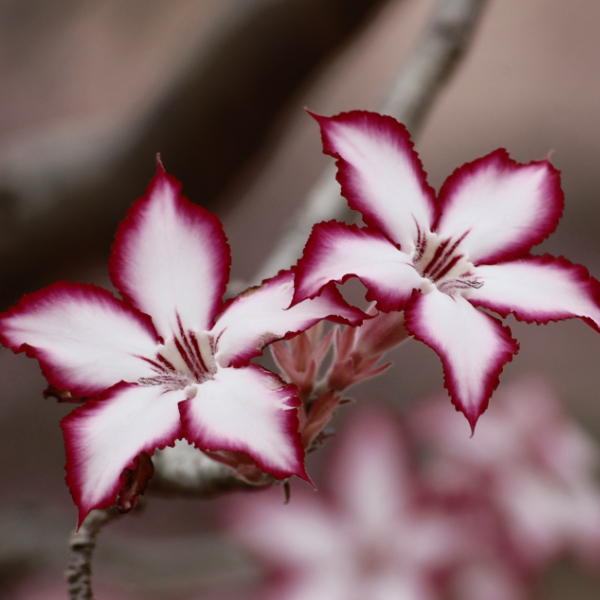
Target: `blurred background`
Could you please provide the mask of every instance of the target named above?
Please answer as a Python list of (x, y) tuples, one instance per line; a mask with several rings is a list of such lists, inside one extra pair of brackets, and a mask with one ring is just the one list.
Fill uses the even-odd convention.
[[(421, 35), (436, 4), (435, 0), (143, 0), (80, 2), (76, 0), (0, 0), (0, 298), (3, 311), (23, 295), (62, 278), (110, 287), (106, 265), (116, 225), (153, 176), (158, 151), (167, 170), (183, 182), (185, 195), (216, 213), (222, 219), (233, 253), (232, 278), (250, 281), (286, 227), (288, 219), (331, 159), (322, 155), (318, 128), (302, 108), (329, 115), (348, 109), (375, 109)], [(415, 145), (436, 189), (456, 167), (502, 146), (523, 163), (552, 154), (553, 164), (561, 170), (567, 206), (557, 232), (537, 249), (584, 264), (600, 278), (600, 116), (597, 99), (600, 95), (600, 5), (593, 0), (490, 0), (469, 53), (431, 110)], [(41, 397), (45, 384), (36, 362), (0, 349), (0, 597), (25, 599), (61, 597), (67, 535), (75, 522), (75, 510), (64, 482), (64, 450), (58, 422), (72, 408)], [(257, 567), (233, 542), (221, 536), (216, 517), (229, 500), (193, 501), (149, 497), (144, 515), (127, 517), (107, 527), (100, 539), (96, 569), (99, 598), (242, 598), (259, 577)], [(521, 346), (520, 354), (505, 369), (501, 385), (531, 370), (549, 377), (570, 414), (600, 441), (600, 336), (579, 320), (538, 326), (508, 321)], [(441, 363), (425, 345), (408, 342), (392, 354), (396, 366), (378, 379), (352, 391), (363, 403), (375, 399), (403, 409), (425, 394), (442, 389)], [(538, 592), (543, 600), (598, 598), (600, 578), (563, 563)], [(328, 447), (308, 467), (316, 473)]]

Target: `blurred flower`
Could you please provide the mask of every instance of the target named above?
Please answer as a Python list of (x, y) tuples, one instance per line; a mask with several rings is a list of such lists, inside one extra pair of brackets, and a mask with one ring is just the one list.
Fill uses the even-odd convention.
[(568, 550), (588, 562), (600, 560), (600, 491), (594, 477), (599, 451), (593, 441), (565, 413), (548, 385), (537, 379), (529, 379), (506, 387), (499, 392), (493, 407), (473, 438), (469, 438), (466, 430), (458, 419), (452, 419), (445, 403), (439, 400), (420, 405), (413, 414), (412, 428), (426, 449), (425, 475), (431, 490), (461, 506), (488, 506), (490, 514), (496, 515), (498, 528), (503, 532), (508, 550), (525, 569), (536, 571)]
[(558, 171), (546, 160), (527, 164), (516, 163), (501, 149), (457, 169), (442, 186), (438, 199), (426, 180), (426, 176), (406, 129), (391, 117), (356, 110), (330, 118), (314, 115), (321, 127), (325, 153), (337, 158), (338, 180), (351, 207), (361, 212), (367, 228), (358, 228), (333, 221), (315, 225), (298, 266), (294, 302), (316, 297), (327, 284), (357, 276), (368, 289), (367, 297), (385, 312), (406, 310), (406, 330), (435, 350), (442, 358), (446, 386), (454, 403), (465, 415), (473, 428), (487, 405), (505, 363), (518, 351), (518, 345), (502, 322), (475, 307), (484, 307), (504, 316), (512, 312), (518, 320), (540, 323), (579, 316), (598, 330), (600, 323), (599, 285), (584, 268), (560, 258), (529, 255), (529, 250), (553, 232), (563, 211), (563, 198)]
[(458, 524), (451, 521), (422, 495), (418, 482), (412, 475), (408, 456), (398, 436), (394, 421), (387, 414), (361, 411), (353, 418), (336, 449), (336, 459), (328, 471), (328, 494), (295, 490), (290, 504), (283, 505), (279, 494), (262, 493), (237, 499), (233, 513), (235, 531), (247, 545), (279, 569), (279, 573), (261, 597), (280, 600), (431, 600), (440, 597), (438, 592), (445, 573), (463, 560), (472, 545)]
[(400, 429), (388, 413), (361, 410), (354, 414), (344, 430), (334, 460), (326, 471), (326, 492), (317, 494), (295, 489), (289, 505), (283, 505), (280, 495), (263, 493), (236, 499), (232, 512), (233, 531), (272, 568), (272, 576), (258, 595), (263, 600), (524, 600), (533, 598), (536, 582), (543, 569), (567, 551), (574, 553), (587, 565), (600, 562), (600, 490), (593, 476), (598, 448), (563, 412), (548, 387), (532, 378), (504, 388), (475, 437), (469, 437), (468, 425), (456, 417), (441, 398), (417, 405)]
[(91, 398), (62, 421), (67, 450), (67, 481), (80, 512), (80, 523), (91, 509), (112, 506), (124, 482), (124, 470), (136, 470), (136, 456), (173, 443), (182, 436), (203, 450), (232, 452), (252, 459), (261, 469), (280, 479), (294, 474), (307, 479), (303, 463), (304, 452), (298, 432), (297, 393), (274, 374), (248, 362), (270, 342), (309, 327), (327, 316), (356, 324), (365, 315), (347, 305), (333, 287), (317, 300), (304, 303), (285, 311), (293, 296), (293, 271), (282, 272), (257, 288), (248, 290), (223, 307), (222, 299), (229, 273), (230, 251), (218, 217), (180, 196), (180, 183), (165, 173), (161, 163), (144, 197), (136, 201), (118, 230), (110, 263), (111, 279), (125, 301), (96, 286), (60, 282), (24, 298), (0, 319), (0, 335), (4, 345), (38, 359), (50, 384), (75, 396)]

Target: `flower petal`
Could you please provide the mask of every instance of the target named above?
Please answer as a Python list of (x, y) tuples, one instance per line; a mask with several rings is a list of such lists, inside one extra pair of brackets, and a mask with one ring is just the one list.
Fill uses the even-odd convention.
[(155, 375), (150, 364), (142, 357), (154, 357), (158, 346), (158, 338), (149, 318), (103, 289), (96, 286), (65, 282), (59, 282), (37, 292), (24, 296), (18, 304), (0, 317), (0, 340), (15, 352), (24, 352), (38, 359), (45, 376), (51, 384), (61, 389), (69, 389), (74, 396), (94, 396), (121, 381), (136, 382), (139, 378)]
[(315, 225), (297, 267), (296, 286), (293, 304), (317, 295), (323, 287), (331, 281), (342, 282), (355, 275), (369, 290), (367, 300), (377, 300), (379, 309), (388, 312), (395, 310), (401, 310), (411, 297), (413, 289), (419, 288), (426, 280), (420, 276), (413, 266), (411, 259), (377, 230), (360, 228), (332, 221)]
[(281, 479), (295, 474), (304, 479), (308, 480), (303, 463), (304, 453), (298, 432), (298, 420), (296, 408), (299, 403), (293, 386), (287, 386), (275, 375), (255, 365), (250, 365), (241, 369), (229, 368), (219, 369), (213, 378), (200, 384), (195, 398), (182, 402), (180, 408), (185, 437), (203, 450), (218, 451), (223, 450), (240, 451), (249, 455), (261, 469)]
[(476, 276), (484, 282), (480, 289), (470, 289), (464, 295), (474, 304), (488, 308), (504, 316), (513, 313), (517, 319), (529, 322), (543, 323), (576, 317), (581, 318), (600, 332), (600, 282), (590, 277), (586, 267), (572, 264), (565, 259), (546, 255), (538, 257), (529, 256), (519, 260), (495, 265), (482, 265), (476, 268)]
[(466, 250), (470, 261), (474, 263), (490, 263), (514, 258), (528, 251), (554, 231), (563, 212), (564, 196), (560, 186), (560, 174), (547, 160), (522, 164), (513, 161), (503, 148), (457, 169), (446, 181), (440, 191), (439, 199), (441, 214), (436, 230), (441, 237), (458, 238), (466, 234), (461, 243), (461, 249)]
[(67, 458), (67, 482), (74, 500), (79, 509), (79, 525), (91, 509), (112, 507), (123, 484), (123, 469), (132, 467), (135, 458), (142, 452), (153, 453), (154, 449), (173, 444), (181, 435), (181, 424), (177, 403), (185, 398), (183, 391), (166, 391), (160, 386), (142, 386), (126, 384), (120, 384), (107, 391), (101, 399), (88, 402), (68, 415), (61, 423), (65, 438)]
[(410, 473), (406, 448), (402, 445), (394, 415), (371, 408), (355, 412), (338, 442), (336, 460), (331, 471), (331, 488), (337, 503), (342, 508), (347, 519), (351, 521), (354, 530), (367, 538), (385, 537), (392, 523), (396, 523), (411, 510), (415, 485)]
[(329, 118), (310, 113), (320, 124), (325, 153), (337, 158), (338, 173), (337, 178), (342, 187), (342, 195), (347, 198), (351, 208), (361, 212), (367, 225), (381, 229), (408, 254), (414, 246), (418, 231), (430, 231), (436, 216), (435, 191), (426, 183), (426, 175), (406, 128), (392, 117), (364, 111), (352, 111)]
[(332, 509), (323, 502), (321, 497), (309, 490), (300, 488), (293, 491), (293, 501), (286, 505), (282, 503), (281, 490), (277, 489), (266, 490), (260, 494), (238, 500), (232, 513), (236, 533), (245, 543), (270, 561), (285, 567), (311, 569), (321, 567), (329, 560), (342, 556), (347, 549), (347, 540), (340, 535), (339, 518)]
[(128, 301), (143, 312), (150, 315), (159, 334), (167, 341), (183, 325), (184, 329), (200, 331), (211, 329), (214, 317), (220, 310), (229, 275), (230, 251), (221, 224), (216, 216), (180, 195), (181, 183), (166, 173), (159, 161), (157, 173), (144, 196), (135, 202), (118, 229), (109, 266), (113, 283)]
[(222, 367), (246, 365), (250, 359), (261, 354), (263, 348), (269, 343), (307, 329), (324, 318), (338, 322), (355, 325), (361, 322), (366, 316), (363, 312), (350, 306), (345, 302), (337, 289), (332, 286), (326, 287), (320, 296), (311, 300), (306, 300), (288, 309), (293, 297), (294, 270), (280, 272), (276, 277), (264, 281), (262, 285), (247, 290), (231, 301), (225, 309), (211, 332), (217, 341), (216, 359)]
[(442, 359), (445, 377), (445, 384), (457, 409), (464, 413), (473, 430), (479, 416), (487, 409), (489, 399), (499, 382), (499, 376), (504, 366), (518, 350), (518, 344), (511, 336), (508, 328), (503, 326), (498, 320), (472, 306), (469, 302), (459, 295), (453, 296), (434, 290), (427, 294), (416, 294), (405, 312), (407, 329), (418, 339), (431, 347)]

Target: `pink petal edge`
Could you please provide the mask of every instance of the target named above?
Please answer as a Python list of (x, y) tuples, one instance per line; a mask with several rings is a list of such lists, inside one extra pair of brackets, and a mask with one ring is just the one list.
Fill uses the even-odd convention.
[[(410, 233), (416, 224), (423, 230), (430, 230), (438, 214), (435, 192), (427, 182), (427, 176), (406, 127), (392, 117), (368, 111), (356, 110), (329, 117), (322, 116), (306, 110), (320, 125), (324, 153), (337, 159), (336, 163), (338, 170), (336, 177), (342, 188), (342, 195), (348, 200), (349, 206), (362, 213), (365, 224), (381, 230), (409, 253), (410, 248), (404, 247), (416, 239), (414, 232)], [(384, 199), (384, 194), (377, 194), (372, 190), (360, 189), (361, 179), (365, 180), (357, 160), (354, 165), (335, 139), (334, 128), (340, 125), (367, 133), (376, 143), (377, 147), (393, 154), (389, 163), (384, 165), (385, 160), (376, 162), (381, 168), (390, 167), (377, 181), (385, 185), (391, 184), (390, 194), (393, 198)], [(405, 171), (399, 168), (407, 162)], [(411, 200), (412, 206), (404, 205)]]
[[(529, 323), (544, 324), (572, 318), (579, 318), (600, 333), (600, 282), (591, 276), (586, 267), (572, 263), (562, 256), (557, 258), (550, 255), (535, 256), (527, 255), (516, 261), (478, 267), (479, 271), (483, 273), (484, 284), (480, 290), (469, 291), (468, 299), (474, 305), (489, 309), (505, 317), (512, 313), (517, 320)], [(486, 292), (485, 272), (489, 270), (509, 268), (513, 265), (520, 266), (520, 264), (529, 265), (537, 267), (556, 267), (565, 276), (565, 280), (556, 282), (558, 293), (545, 294), (545, 297), (555, 300), (562, 288), (577, 287), (584, 301), (589, 303), (588, 309), (596, 309), (596, 319), (573, 306), (569, 308), (564, 300), (564, 308), (540, 309), (541, 303), (534, 309), (528, 306), (519, 305), (519, 299), (496, 300), (485, 296)]]
[[(282, 271), (273, 277), (227, 301), (225, 307), (212, 331), (216, 338), (217, 356), (221, 366), (241, 367), (246, 365), (253, 358), (261, 355), (265, 346), (278, 340), (289, 339), (311, 327), (322, 320), (355, 326), (370, 317), (357, 308), (348, 305), (334, 285), (325, 286), (318, 298), (306, 300), (288, 309), (293, 296), (293, 282), (296, 268)], [(242, 331), (252, 325), (252, 330), (244, 335)], [(219, 358), (220, 354), (226, 357), (226, 364)], [(275, 320), (274, 311), (282, 311)], [(289, 290), (279, 291), (289, 283)], [(262, 304), (256, 307), (257, 300)]]
[[(537, 197), (533, 194), (528, 200), (533, 203), (528, 215), (524, 213), (515, 222), (515, 229), (521, 236), (501, 241), (504, 247), (499, 247), (494, 251), (489, 250), (478, 257), (473, 250), (469, 255), (474, 264), (488, 264), (516, 258), (544, 240), (555, 230), (562, 215), (564, 206), (564, 194), (561, 188), (560, 173), (548, 160), (519, 163), (511, 158), (505, 149), (501, 148), (487, 155), (459, 167), (447, 178), (439, 192), (438, 200), (440, 211), (439, 216), (433, 230), (439, 233), (444, 229), (444, 223), (451, 215), (456, 218), (457, 211), (461, 211), (461, 193), (478, 178), (499, 176), (510, 177), (537, 167), (543, 167), (547, 170), (542, 188)], [(456, 231), (445, 231), (443, 235), (453, 235), (459, 237), (467, 231), (479, 229), (476, 223)], [(471, 231), (463, 243), (467, 247), (473, 234)], [(493, 220), (492, 227), (498, 228), (497, 219)], [(523, 205), (513, 207), (523, 212)], [(488, 235), (483, 235), (484, 239), (489, 243)], [(501, 210), (498, 205), (489, 208)], [(498, 185), (491, 185), (492, 189), (498, 189)], [(485, 205), (485, 197), (480, 204)], [(523, 217), (528, 219), (525, 223)]]
[[(74, 501), (79, 510), (78, 528), (91, 510), (112, 507), (116, 502), (117, 496), (125, 481), (124, 469), (133, 468), (137, 457), (142, 451), (152, 455), (156, 449), (162, 449), (168, 446), (173, 446), (176, 440), (182, 438), (182, 429), (177, 407), (178, 401), (172, 401), (175, 427), (164, 420), (164, 405), (162, 408), (159, 428), (168, 429), (163, 434), (151, 436), (144, 442), (135, 445), (135, 450), (118, 459), (122, 461), (116, 481), (99, 493), (95, 490), (98, 497), (94, 502), (86, 501), (84, 490), (86, 478), (84, 471), (86, 458), (81, 452), (85, 449), (89, 449), (90, 439), (88, 430), (84, 432), (81, 440), (78, 436), (80, 430), (85, 429), (89, 422), (106, 414), (106, 409), (114, 409), (115, 404), (124, 404), (123, 412), (131, 411), (131, 403), (122, 398), (127, 392), (150, 391), (163, 392), (159, 386), (142, 387), (134, 384), (120, 383), (106, 391), (98, 400), (90, 400), (67, 415), (61, 422), (66, 447), (66, 481)], [(131, 426), (127, 437), (131, 442), (131, 431), (135, 429), (135, 422), (123, 420)], [(109, 452), (114, 454), (114, 443)], [(159, 401), (165, 403), (162, 397)]]
[[(0, 340), (2, 344), (17, 353), (25, 352), (27, 356), (38, 360), (43, 374), (50, 384), (61, 389), (68, 389), (74, 396), (95, 396), (124, 379), (127, 369), (122, 369), (107, 380), (94, 383), (92, 373), (82, 372), (82, 365), (77, 365), (78, 379), (74, 373), (68, 374), (75, 368), (70, 363), (62, 365), (59, 358), (53, 357), (53, 348), (36, 347), (33, 338), (29, 342), (23, 341), (23, 337), (30, 337), (23, 332), (23, 325), (17, 327), (18, 323), (45, 310), (49, 313), (53, 309), (53, 305), (62, 306), (66, 299), (83, 306), (90, 305), (93, 309), (95, 304), (104, 307), (110, 307), (119, 318), (126, 317), (146, 340), (138, 340), (143, 347), (136, 348), (137, 343), (128, 344), (128, 349), (113, 349), (116, 354), (130, 354), (133, 362), (139, 361), (139, 373), (135, 374), (134, 380), (145, 375), (152, 376), (151, 372), (141, 356), (134, 354), (136, 350), (154, 353), (159, 342), (157, 333), (150, 318), (133, 307), (112, 295), (109, 291), (94, 285), (60, 281), (38, 291), (23, 296), (16, 305), (0, 316)], [(68, 347), (69, 337), (65, 333), (64, 338), (68, 343), (61, 342), (61, 346), (55, 343), (55, 347), (64, 352), (64, 348)], [(43, 330), (44, 318), (42, 313), (37, 331)], [(90, 367), (97, 369), (97, 354)]]
[[(218, 451), (224, 450), (242, 452), (251, 457), (261, 469), (279, 479), (284, 479), (294, 475), (312, 484), (304, 466), (304, 449), (301, 442), (297, 409), (300, 403), (295, 386), (286, 384), (276, 375), (254, 364), (239, 369), (231, 368), (220, 369), (214, 377), (201, 385), (195, 398), (181, 402), (179, 408), (185, 438), (201, 450)], [(256, 436), (256, 432), (250, 427), (251, 440), (239, 430), (240, 406), (236, 397), (231, 395), (232, 385), (243, 385), (242, 394), (246, 393), (256, 385), (263, 400), (266, 393), (273, 396), (267, 400), (267, 412), (276, 410), (276, 426), (267, 429), (278, 439), (264, 435)], [(264, 443), (277, 445), (286, 439), (289, 443), (286, 452), (291, 455), (286, 458), (282, 452), (269, 456), (269, 450), (265, 451)], [(220, 418), (227, 424), (223, 427), (216, 424)], [(248, 430), (248, 423), (243, 422), (244, 432)], [(244, 401), (245, 407), (250, 407), (247, 397)], [(265, 409), (264, 402), (257, 410)], [(259, 419), (266, 420), (263, 413)], [(251, 413), (244, 415), (250, 418)]]
[[(331, 282), (342, 283), (354, 277), (358, 278), (368, 289), (366, 296), (367, 301), (377, 301), (377, 309), (387, 312), (402, 310), (410, 299), (413, 289), (420, 287), (423, 279), (414, 268), (409, 257), (404, 253), (379, 230), (348, 225), (335, 221), (329, 221), (315, 225), (305, 247), (303, 255), (299, 261), (296, 270), (295, 291), (292, 306), (308, 298), (314, 298)], [(341, 246), (342, 241), (355, 250), (361, 257), (363, 264), (357, 263), (355, 268), (340, 266), (341, 259), (333, 261), (336, 253), (342, 252), (347, 260), (349, 253), (343, 252)], [(368, 262), (364, 262), (368, 251), (373, 253)]]
[[(216, 315), (221, 311), (229, 275), (231, 260), (230, 249), (221, 223), (216, 215), (191, 202), (180, 193), (182, 184), (166, 172), (158, 158), (157, 172), (143, 196), (134, 202), (117, 230), (109, 263), (110, 278), (125, 300), (145, 313), (150, 314), (160, 335), (164, 338), (173, 331), (177, 331), (176, 321), (179, 317), (186, 329), (209, 330), (212, 326)], [(166, 215), (172, 210), (172, 220), (169, 224), (173, 231), (165, 231), (165, 218), (156, 224), (156, 236), (151, 231), (152, 218), (162, 212)], [(161, 190), (167, 190), (174, 204), (169, 206), (170, 199), (165, 200)], [(164, 239), (163, 232), (172, 234), (172, 239)], [(166, 264), (165, 247), (171, 256)], [(164, 300), (159, 299), (166, 294), (172, 297)], [(133, 273), (138, 273), (138, 281), (134, 280)], [(144, 238), (152, 233), (150, 241)], [(158, 248), (158, 254), (152, 254)]]
[[(497, 350), (494, 360), (495, 366), (483, 374), (482, 380), (484, 385), (480, 396), (470, 403), (477, 408), (469, 409), (459, 390), (459, 385), (452, 361), (452, 348), (445, 347), (447, 340), (437, 339), (434, 331), (428, 329), (429, 322), (421, 313), (425, 295), (415, 291), (411, 300), (405, 311), (405, 325), (407, 329), (417, 340), (421, 341), (433, 349), (441, 358), (444, 374), (444, 385), (451, 396), (451, 400), (457, 411), (462, 412), (469, 422), (473, 433), (478, 419), (488, 407), (489, 400), (499, 383), (499, 378), (506, 363), (512, 361), (512, 357), (517, 354), (519, 347), (518, 343), (512, 336), (509, 328), (493, 317), (473, 307), (472, 311), (477, 311), (479, 317), (484, 318), (498, 337), (499, 343), (502, 347)], [(458, 297), (462, 302), (469, 303), (464, 298)], [(440, 292), (432, 292), (431, 294), (438, 293), (450, 297)]]

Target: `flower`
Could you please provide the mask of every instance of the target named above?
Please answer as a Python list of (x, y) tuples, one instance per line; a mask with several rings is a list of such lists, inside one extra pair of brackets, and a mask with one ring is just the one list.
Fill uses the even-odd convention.
[(90, 399), (62, 421), (67, 454), (67, 481), (80, 514), (80, 523), (91, 509), (112, 506), (124, 480), (123, 470), (133, 467), (139, 454), (172, 445), (182, 437), (205, 451), (240, 451), (250, 456), (260, 468), (280, 479), (294, 474), (306, 479), (296, 411), (297, 391), (270, 372), (248, 362), (269, 342), (308, 328), (324, 317), (356, 324), (365, 315), (345, 304), (336, 289), (329, 289), (321, 298), (284, 311), (292, 299), (293, 271), (285, 271), (223, 305), (230, 264), (230, 250), (218, 218), (180, 195), (180, 184), (159, 165), (145, 196), (135, 202), (118, 230), (109, 266), (112, 281), (124, 300), (94, 285), (60, 282), (22, 298), (18, 305), (0, 317), (0, 339), (5, 346), (37, 358), (50, 385)]
[(228, 508), (232, 531), (246, 547), (265, 561), (270, 575), (257, 597), (266, 600), (353, 600), (401, 598), (407, 600), (522, 600), (535, 597), (541, 575), (569, 552), (585, 566), (595, 568), (600, 558), (600, 489), (594, 477), (599, 448), (563, 411), (550, 387), (534, 377), (505, 386), (473, 438), (466, 436), (467, 422), (455, 419), (440, 397), (413, 404), (400, 420), (374, 405), (359, 408), (344, 425), (332, 461), (325, 465), (326, 482), (318, 495), (305, 489), (293, 490), (290, 504), (283, 505), (280, 494), (241, 495)]
[(470, 532), (464, 533), (462, 524), (447, 518), (445, 512), (422, 496), (421, 488), (410, 464), (410, 457), (397, 430), (395, 420), (389, 413), (363, 410), (356, 412), (339, 440), (334, 461), (328, 468), (328, 487), (319, 495), (301, 490), (293, 490), (291, 502), (284, 506), (279, 495), (265, 493), (237, 498), (232, 508), (232, 530), (248, 548), (264, 558), (281, 576), (272, 580), (258, 597), (267, 600), (382, 600), (392, 598), (411, 600), (432, 600), (443, 597), (440, 585), (447, 575), (473, 553)]
[(590, 277), (585, 268), (553, 256), (533, 256), (528, 252), (554, 230), (563, 211), (563, 198), (558, 171), (546, 160), (524, 164), (516, 163), (501, 149), (459, 168), (446, 180), (436, 199), (406, 129), (392, 117), (356, 110), (330, 118), (314, 115), (321, 128), (325, 153), (337, 158), (338, 180), (351, 207), (362, 213), (366, 229), (331, 221), (315, 225), (297, 269), (294, 303), (316, 297), (329, 282), (358, 277), (368, 290), (367, 299), (376, 301), (378, 309), (385, 312), (405, 310), (406, 330), (441, 356), (445, 375), (445, 384), (457, 409), (463, 412), (473, 428), (497, 385), (502, 368), (518, 350), (518, 345), (502, 322), (476, 307), (489, 309), (504, 317), (511, 313), (519, 320), (540, 323), (579, 316), (598, 331), (600, 323), (599, 283)]
[(446, 408), (437, 398), (420, 404), (412, 413), (410, 428), (424, 448), (423, 455), (428, 456), (423, 475), (432, 491), (447, 498), (454, 498), (455, 505), (488, 507), (499, 523), (498, 529), (507, 538), (503, 545), (525, 570), (537, 573), (547, 564), (568, 552), (575, 553), (585, 563), (597, 563), (600, 558), (600, 490), (595, 478), (599, 455), (598, 445), (565, 413), (548, 382), (532, 377), (505, 386), (473, 439), (468, 439), (459, 422), (449, 419)]

